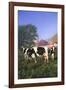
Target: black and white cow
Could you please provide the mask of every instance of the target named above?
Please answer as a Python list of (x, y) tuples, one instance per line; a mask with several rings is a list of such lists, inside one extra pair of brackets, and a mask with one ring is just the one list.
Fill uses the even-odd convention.
[(50, 56), (53, 61), (57, 55), (57, 47), (53, 46), (54, 47), (48, 48), (48, 52), (49, 58)]
[(37, 63), (36, 58), (37, 55), (36, 54), (34, 49), (32, 48), (24, 48), (24, 52), (23, 50), (24, 54), (24, 56), (26, 60), (34, 60), (35, 62), (36, 63)]
[(48, 63), (48, 47), (38, 47), (37, 50), (37, 54), (38, 52), (39, 56), (43, 57), (43, 60)]
[(36, 58), (39, 57), (43, 57), (44, 61), (47, 62), (48, 62), (48, 47), (33, 47), (31, 48), (24, 48), (23, 50), (25, 59), (29, 60), (27, 59), (32, 60), (32, 58), (35, 62), (36, 64), (37, 62)]

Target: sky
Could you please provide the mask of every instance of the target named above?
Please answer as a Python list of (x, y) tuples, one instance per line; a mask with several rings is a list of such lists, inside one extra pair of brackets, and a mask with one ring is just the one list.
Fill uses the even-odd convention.
[(57, 33), (57, 16), (58, 16), (57, 12), (52, 12), (38, 11), (28, 11), (24, 10), (26, 11), (20, 10), (18, 12), (18, 24), (19, 26), (24, 25), (31, 24), (36, 26), (37, 27), (37, 31), (40, 41), (42, 39), (46, 40), (50, 38)]

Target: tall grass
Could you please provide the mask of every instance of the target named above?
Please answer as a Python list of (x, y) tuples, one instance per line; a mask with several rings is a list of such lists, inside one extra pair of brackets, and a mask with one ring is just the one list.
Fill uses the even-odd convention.
[(19, 51), (18, 56), (18, 79), (22, 79), (33, 78), (46, 78), (53, 77), (57, 77), (57, 59), (56, 57), (53, 61), (50, 57), (49, 59), (49, 63), (45, 63), (43, 59), (39, 58), (37, 58), (37, 63), (34, 62), (34, 60), (26, 60), (24, 57), (23, 53)]

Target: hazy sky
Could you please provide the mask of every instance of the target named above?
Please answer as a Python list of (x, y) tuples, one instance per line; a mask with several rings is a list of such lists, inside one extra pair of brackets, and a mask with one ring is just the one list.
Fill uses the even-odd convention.
[(57, 33), (57, 13), (55, 12), (51, 12), (37, 11), (27, 11), (19, 10), (18, 13), (18, 25), (24, 25), (31, 24), (36, 26), (37, 27), (37, 31), (39, 38), (40, 39), (44, 39), (44, 40), (49, 38), (53, 36), (53, 35)]

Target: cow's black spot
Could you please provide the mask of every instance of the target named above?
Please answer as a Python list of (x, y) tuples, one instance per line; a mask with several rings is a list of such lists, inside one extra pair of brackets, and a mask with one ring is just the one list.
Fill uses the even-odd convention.
[(41, 47), (39, 47), (37, 48), (37, 52), (39, 55), (43, 55), (44, 52), (45, 54), (45, 48)]
[(32, 54), (35, 54), (35, 52), (33, 48), (29, 48), (27, 51), (27, 54), (30, 58)]
[(25, 54), (27, 48), (25, 48), (24, 51)]

